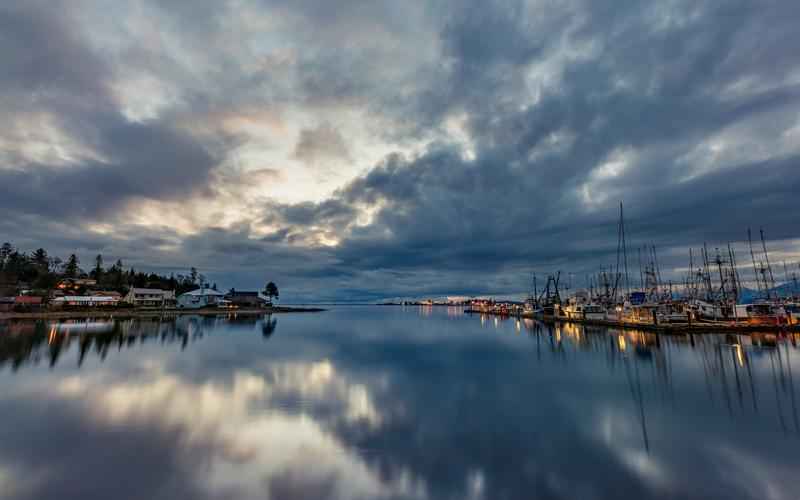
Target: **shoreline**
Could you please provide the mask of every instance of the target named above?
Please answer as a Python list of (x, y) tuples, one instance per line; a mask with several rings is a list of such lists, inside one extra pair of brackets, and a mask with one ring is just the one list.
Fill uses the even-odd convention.
[(48, 311), (23, 313), (19, 312), (0, 312), (0, 320), (22, 320), (26, 319), (35, 320), (68, 319), (122, 319), (143, 318), (158, 319), (171, 317), (196, 315), (205, 316), (255, 316), (273, 314), (298, 313), (313, 313), (326, 311), (326, 309), (313, 307), (298, 307), (277, 306), (268, 308), (248, 309), (218, 309), (214, 308), (189, 310), (183, 309), (137, 309), (105, 310), (61, 311)]

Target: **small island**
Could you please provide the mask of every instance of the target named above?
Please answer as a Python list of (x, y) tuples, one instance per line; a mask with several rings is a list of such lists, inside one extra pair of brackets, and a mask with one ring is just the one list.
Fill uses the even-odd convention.
[(49, 319), (98, 317), (162, 317), (172, 315), (257, 315), (296, 312), (319, 312), (324, 310), (318, 308), (279, 306), (275, 304), (280, 295), (277, 285), (272, 281), (267, 282), (262, 290), (240, 290), (232, 288), (225, 292), (221, 291), (193, 266), (187, 274), (173, 273), (168, 276), (126, 268), (120, 259), (107, 268), (101, 253), (96, 256), (89, 271), (82, 269), (77, 254), (71, 254), (65, 261), (58, 257), (51, 257), (45, 249), (41, 248), (29, 253), (17, 249), (10, 243), (4, 243), (0, 248), (0, 319)]

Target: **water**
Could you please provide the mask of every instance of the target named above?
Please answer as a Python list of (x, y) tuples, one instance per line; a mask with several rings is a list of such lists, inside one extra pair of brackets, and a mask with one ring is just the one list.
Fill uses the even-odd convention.
[(800, 362), (794, 338), (769, 336), (728, 336), (660, 337), (596, 328), (548, 328), (535, 323), (468, 316), (453, 308), (339, 307), (324, 313), (284, 315), (255, 320), (185, 317), (173, 322), (129, 321), (114, 324), (0, 323), (0, 499), (340, 499), (719, 498), (798, 498), (800, 463), (796, 381)]

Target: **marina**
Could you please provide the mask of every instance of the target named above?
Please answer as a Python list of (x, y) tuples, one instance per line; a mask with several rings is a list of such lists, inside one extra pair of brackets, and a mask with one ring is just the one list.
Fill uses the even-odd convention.
[[(638, 283), (634, 283), (629, 270), (624, 211), (620, 202), (616, 264), (586, 277), (586, 287), (574, 291), (562, 282), (564, 275), (561, 270), (547, 275), (544, 286), (539, 290), (536, 273), (532, 277), (532, 290), (524, 303), (507, 302), (482, 299), (471, 301), (465, 312), (536, 319), (552, 322), (564, 322), (669, 332), (735, 331), (740, 332), (765, 331), (800, 331), (800, 289), (797, 271), (789, 272), (789, 266), (784, 262), (784, 282), (779, 284), (771, 263), (764, 229), (759, 230), (760, 242), (754, 243), (751, 230), (747, 229), (747, 243), (750, 258), (748, 264), (739, 264), (733, 244), (710, 251), (705, 243), (696, 262), (692, 248), (688, 252), (688, 266), (681, 279), (674, 281), (663, 278), (655, 244), (638, 248)], [(742, 276), (750, 271), (752, 279), (747, 283)], [(746, 284), (755, 285), (754, 289), (747, 288)], [(800, 270), (800, 263), (791, 267)]]

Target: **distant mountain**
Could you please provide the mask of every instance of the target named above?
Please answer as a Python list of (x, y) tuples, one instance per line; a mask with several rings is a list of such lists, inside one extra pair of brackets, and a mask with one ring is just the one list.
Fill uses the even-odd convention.
[[(796, 290), (793, 282), (787, 282), (769, 290), (771, 296), (786, 297), (791, 297), (800, 293), (800, 290)], [(747, 288), (742, 288), (740, 296), (740, 302), (744, 304), (748, 304), (765, 297), (764, 296), (763, 292)]]

